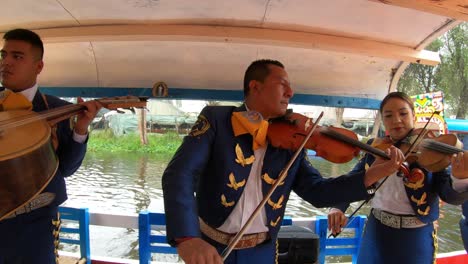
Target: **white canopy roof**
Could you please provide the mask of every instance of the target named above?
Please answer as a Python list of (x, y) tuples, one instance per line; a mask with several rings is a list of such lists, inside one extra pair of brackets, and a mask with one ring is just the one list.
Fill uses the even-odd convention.
[[(429, 0), (387, 1), (349, 0), (206, 0), (194, 1), (170, 0), (1, 0), (0, 32), (20, 27), (34, 30), (41, 35), (45, 44), (45, 66), (39, 81), (41, 87), (104, 88), (151, 88), (155, 82), (164, 81), (172, 89), (201, 89), (214, 90), (222, 96), (224, 91), (242, 91), (244, 70), (254, 60), (264, 58), (276, 59), (284, 63), (295, 91), (299, 95), (321, 95), (342, 96), (356, 98), (382, 99), (389, 90), (394, 88), (399, 77), (409, 61), (433, 65), (439, 62), (438, 53), (421, 50), (431, 41), (459, 23), (455, 18), (466, 20), (466, 8), (460, 7), (463, 1), (451, 0), (438, 3)], [(174, 97), (185, 97), (180, 93)]]

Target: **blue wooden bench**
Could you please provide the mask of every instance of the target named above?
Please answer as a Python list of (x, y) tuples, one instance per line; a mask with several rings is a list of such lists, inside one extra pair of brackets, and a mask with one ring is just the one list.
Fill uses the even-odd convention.
[[(64, 237), (59, 236), (60, 243), (65, 243), (79, 245), (80, 249), (80, 254), (81, 262), (89, 264), (91, 263), (90, 252), (89, 220), (89, 213), (87, 208), (81, 208), (83, 209), (64, 207), (59, 207), (60, 217), (63, 223), (60, 229), (60, 233), (67, 234), (73, 234), (73, 236), (78, 238), (71, 238), (70, 236)], [(70, 222), (74, 226), (78, 225), (78, 227), (69, 227)]]
[(141, 211), (138, 218), (139, 232), (139, 257), (140, 263), (151, 263), (151, 253), (177, 254), (176, 248), (171, 247), (167, 243), (165, 234), (155, 234), (151, 232), (151, 226), (165, 226), (166, 224), (165, 217), (164, 213), (153, 213), (146, 211)]
[(325, 263), (325, 256), (329, 256), (352, 255), (352, 264), (356, 263), (358, 254), (359, 246), (361, 242), (362, 235), (367, 217), (362, 215), (358, 215), (348, 220), (349, 224), (345, 230), (354, 229), (354, 237), (342, 237), (341, 235), (336, 238), (332, 237), (328, 238), (328, 223), (327, 216), (317, 216), (315, 231), (319, 236), (319, 264)]

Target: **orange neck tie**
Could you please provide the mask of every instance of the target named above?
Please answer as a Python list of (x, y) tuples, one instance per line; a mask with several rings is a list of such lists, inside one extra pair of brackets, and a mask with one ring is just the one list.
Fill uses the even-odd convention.
[(244, 134), (251, 134), (253, 138), (253, 149), (256, 150), (262, 147), (266, 146), (266, 139), (268, 128), (268, 122), (262, 118), (261, 114), (255, 111), (245, 111), (241, 112), (233, 112), (231, 119), (232, 124), (234, 133), (235, 137), (236, 136)]
[(15, 93), (9, 90), (5, 90), (1, 92), (0, 93), (0, 111), (21, 110), (32, 110), (32, 104), (23, 94), (19, 93)]

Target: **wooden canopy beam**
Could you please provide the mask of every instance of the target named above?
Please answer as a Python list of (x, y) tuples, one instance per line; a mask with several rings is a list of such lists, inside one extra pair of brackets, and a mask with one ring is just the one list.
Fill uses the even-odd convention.
[(431, 65), (436, 65), (441, 62), (438, 53), (425, 50), (417, 50), (409, 47), (369, 40), (313, 33), (293, 31), (246, 27), (208, 26), (204, 25), (109, 25), (107, 26), (84, 26), (35, 30), (46, 43), (78, 42), (119, 41), (169, 41), (235, 43), (259, 45), (269, 45), (295, 48), (316, 49), (386, 58), (401, 61)]
[(368, 1), (379, 2), (385, 4), (403, 7), (422, 11), (452, 18), (459, 20), (468, 21), (468, 4), (467, 0), (370, 0)]

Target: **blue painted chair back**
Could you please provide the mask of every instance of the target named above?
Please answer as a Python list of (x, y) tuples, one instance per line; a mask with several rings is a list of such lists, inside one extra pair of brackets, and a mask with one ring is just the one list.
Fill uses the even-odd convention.
[(177, 250), (169, 245), (167, 244), (166, 235), (161, 233), (156, 234), (151, 232), (151, 226), (165, 226), (166, 224), (165, 217), (164, 213), (151, 213), (147, 211), (140, 212), (138, 221), (139, 223), (139, 255), (140, 263), (150, 263), (151, 259), (151, 253), (177, 254)]
[(325, 256), (329, 256), (352, 255), (352, 263), (355, 264), (357, 261), (358, 252), (360, 243), (361, 243), (362, 235), (367, 217), (363, 215), (357, 215), (348, 220), (348, 225), (345, 230), (354, 229), (354, 237), (342, 237), (342, 235), (335, 238), (332, 237), (328, 238), (328, 223), (327, 216), (318, 216), (316, 222), (316, 228), (315, 232), (319, 235), (319, 264), (325, 263)]
[[(64, 243), (73, 244), (79, 245), (80, 249), (80, 257), (86, 259), (86, 263), (91, 264), (90, 251), (89, 221), (89, 213), (87, 208), (80, 208), (82, 209), (75, 208), (63, 207), (59, 207), (60, 217), (63, 223), (60, 229), (60, 233), (75, 234), (74, 237), (78, 237), (77, 239), (73, 238), (59, 238), (60, 243)], [(63, 225), (64, 223), (77, 223), (79, 227), (70, 227)]]

